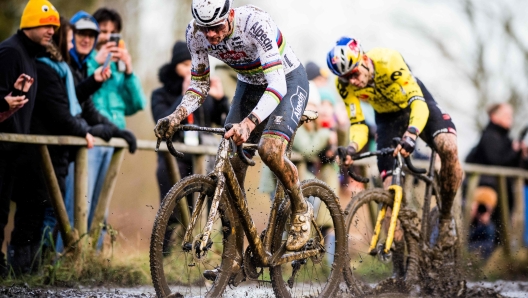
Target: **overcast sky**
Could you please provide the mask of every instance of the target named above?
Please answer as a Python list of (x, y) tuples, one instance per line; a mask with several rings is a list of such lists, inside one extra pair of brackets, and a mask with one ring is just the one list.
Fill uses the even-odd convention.
[[(420, 78), (431, 92), (439, 104), (451, 114), (459, 132), (460, 155), (464, 157), (480, 136), (474, 126), (476, 94), (470, 83), (462, 73), (462, 69), (472, 66), (469, 57), (474, 49), (468, 23), (462, 15), (456, 1), (452, 0), (370, 0), (366, 1), (344, 0), (274, 0), (258, 1), (234, 0), (235, 7), (251, 3), (269, 12), (302, 62), (311, 60), (322, 66), (326, 65), (326, 53), (340, 36), (346, 35), (358, 38), (366, 50), (375, 47), (389, 47), (400, 51), (416, 76)], [(144, 0), (141, 9), (143, 13), (141, 22), (144, 33), (140, 45), (140, 52), (143, 59), (139, 59), (136, 68), (144, 80), (152, 82), (157, 72), (158, 67), (170, 58), (170, 49), (175, 40), (174, 34), (176, 23), (174, 19), (178, 8), (178, 0)], [(468, 64), (453, 67), (432, 44), (415, 30), (412, 26), (418, 26), (431, 34), (443, 37), (451, 50), (459, 55), (468, 56)], [(495, 32), (490, 31), (490, 46), (496, 47), (497, 51), (491, 53), (490, 62), (498, 67), (506, 66), (513, 71), (519, 71), (523, 57), (509, 52), (508, 66), (502, 57), (507, 55), (498, 43)], [(516, 11), (528, 11), (528, 1), (503, 0), (499, 2), (483, 0), (478, 3), (491, 10), (507, 7), (509, 3), (517, 2)], [(501, 101), (501, 93), (504, 88), (499, 82), (493, 91), (496, 101)], [(515, 24), (521, 30), (528, 30), (526, 24)], [(186, 18), (192, 19), (189, 11)], [(146, 88), (149, 93), (153, 85)], [(483, 24), (489, 20), (482, 18)]]

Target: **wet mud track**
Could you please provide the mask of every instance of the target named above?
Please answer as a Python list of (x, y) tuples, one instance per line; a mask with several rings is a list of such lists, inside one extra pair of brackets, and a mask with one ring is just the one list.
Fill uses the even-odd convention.
[[(30, 288), (26, 286), (12, 286), (10, 287), (4, 287), (0, 288), (0, 298), (23, 297), (48, 298), (119, 298), (154, 298), (155, 295), (153, 287), (125, 288), (79, 288), (75, 289), (53, 288)], [(494, 282), (472, 282), (468, 283), (468, 288), (472, 289), (471, 294), (465, 297), (528, 297), (528, 282), (506, 281), (498, 281)], [(242, 286), (233, 291), (229, 291), (229, 297), (274, 297), (254, 290), (246, 291), (252, 286)], [(398, 294), (381, 294), (376, 297), (393, 298), (399, 298), (414, 297), (408, 295)], [(477, 288), (490, 290), (501, 294), (498, 295), (488, 295), (483, 292), (479, 295), (476, 290)], [(350, 297), (349, 295), (343, 294), (337, 297)]]

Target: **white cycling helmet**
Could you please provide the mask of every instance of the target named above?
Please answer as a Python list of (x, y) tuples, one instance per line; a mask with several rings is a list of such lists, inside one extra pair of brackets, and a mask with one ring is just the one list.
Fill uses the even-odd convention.
[(214, 26), (224, 21), (228, 17), (231, 6), (232, 0), (193, 0), (192, 5), (192, 13), (193, 17), (198, 25), (206, 27)]

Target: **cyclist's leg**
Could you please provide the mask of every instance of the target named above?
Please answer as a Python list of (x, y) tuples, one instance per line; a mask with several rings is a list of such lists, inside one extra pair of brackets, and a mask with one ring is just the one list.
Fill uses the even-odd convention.
[[(225, 122), (226, 124), (233, 123), (239, 123), (252, 111), (266, 90), (266, 85), (253, 85), (238, 81), (234, 97), (228, 114)], [(231, 159), (231, 163), (236, 174), (237, 179), (242, 189), (244, 190), (244, 181), (248, 165), (243, 162), (237, 157)], [(267, 121), (262, 121), (252, 132), (247, 142), (250, 143), (258, 143)], [(251, 158), (255, 155), (254, 150), (245, 150), (246, 155)]]
[[(395, 137), (401, 137), (404, 133), (408, 125), (410, 113), (410, 109), (406, 109), (400, 112), (380, 114), (376, 113), (377, 135), (377, 149), (389, 147), (392, 145), (392, 139)], [(403, 231), (398, 221), (398, 223), (394, 235), (394, 249), (392, 258), (393, 262), (393, 278), (405, 278), (404, 252), (405, 248)], [(378, 168), (383, 180), (384, 188), (387, 189), (392, 183), (392, 177), (390, 172), (394, 163), (394, 157), (390, 155), (388, 156), (378, 156)], [(388, 230), (392, 213), (387, 211), (383, 229)]]
[(442, 200), (442, 207), (440, 211), (440, 220), (446, 222), (450, 222), (451, 218), (451, 208), (457, 191), (461, 184), (463, 172), (458, 158), (457, 141), (457, 135), (455, 126), (451, 119), (450, 115), (445, 112), (439, 107), (421, 81), (417, 80), (420, 86), (429, 109), (429, 118), (423, 132), (420, 136), (433, 148), (435, 148), (441, 159), (441, 168), (439, 176), (440, 184), (440, 193)]
[(309, 86), (303, 65), (301, 65), (286, 76), (287, 84), (287, 92), (278, 106), (270, 116), (259, 145), (259, 154), (266, 165), (272, 170), (289, 194), (292, 204), (292, 225), (286, 246), (288, 250), (296, 250), (302, 247), (306, 242), (309, 236), (311, 226), (309, 223), (313, 214), (312, 208), (303, 197), (301, 190), (297, 168), (285, 155), (288, 144), (300, 121), (302, 115), (307, 104)]

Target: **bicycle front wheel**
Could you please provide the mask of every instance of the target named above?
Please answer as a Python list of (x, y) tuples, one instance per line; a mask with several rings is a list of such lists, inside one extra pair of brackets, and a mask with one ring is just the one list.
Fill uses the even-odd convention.
[[(228, 283), (234, 260), (236, 246), (234, 227), (235, 221), (226, 199), (221, 200), (206, 249), (198, 252), (194, 247), (202, 235), (208, 215), (208, 207), (214, 195), (216, 184), (211, 178), (203, 175), (193, 175), (183, 179), (173, 187), (163, 200), (155, 220), (150, 245), (150, 265), (153, 284), (158, 297), (166, 297), (170, 295), (176, 297), (218, 297), (223, 293)], [(174, 216), (175, 209), (180, 200), (197, 201), (202, 201), (201, 208), (198, 212), (198, 219), (192, 231), (192, 250), (182, 244), (188, 226), (184, 225), (181, 220)], [(204, 270), (219, 269), (216, 279), (213, 283), (204, 277)], [(191, 203), (189, 214), (192, 214), (193, 208)]]
[(387, 264), (368, 254), (369, 250), (370, 242), (374, 233), (374, 226), (377, 214), (373, 211), (376, 204), (382, 203), (391, 206), (393, 205), (393, 195), (388, 191), (380, 189), (364, 190), (356, 195), (348, 205), (345, 210), (346, 218), (346, 225), (348, 233), (348, 256), (350, 264), (344, 267), (344, 278), (351, 292), (358, 296), (362, 296), (370, 291), (369, 283), (376, 283), (391, 276), (392, 272), (392, 264)]
[[(314, 219), (312, 223), (310, 239), (302, 250), (320, 249), (320, 253), (308, 258), (285, 263), (278, 266), (270, 267), (270, 272), (273, 289), (277, 297), (333, 297), (342, 279), (342, 267), (345, 262), (346, 234), (344, 227), (344, 220), (340, 208), (338, 199), (334, 192), (323, 182), (315, 179), (302, 182), (301, 186), (303, 195), (314, 207)], [(273, 238), (272, 253), (276, 252), (284, 245), (290, 225), (290, 201), (286, 200), (281, 207)]]

